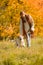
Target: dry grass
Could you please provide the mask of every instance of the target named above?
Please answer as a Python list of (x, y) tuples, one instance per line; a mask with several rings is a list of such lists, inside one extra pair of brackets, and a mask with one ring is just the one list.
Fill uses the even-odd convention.
[(25, 47), (26, 48), (22, 47), (17, 47), (15, 44), (15, 42), (5, 41), (0, 41), (0, 65), (43, 65), (43, 39), (41, 38), (36, 38), (38, 39), (35, 38), (31, 40), (33, 41), (31, 42), (32, 46), (30, 48), (28, 47), (29, 48)]

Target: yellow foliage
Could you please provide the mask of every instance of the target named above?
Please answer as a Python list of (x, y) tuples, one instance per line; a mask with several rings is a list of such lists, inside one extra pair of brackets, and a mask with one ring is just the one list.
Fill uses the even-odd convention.
[(36, 36), (40, 35), (38, 36), (43, 36), (43, 6), (42, 8), (43, 5), (42, 0), (38, 1), (40, 0), (2, 0), (4, 1), (0, 2), (0, 7), (1, 7), (0, 11), (1, 13), (0, 20), (0, 24), (2, 24), (0, 27), (0, 29), (1, 33), (0, 31), (1, 36), (10, 36), (14, 35), (14, 37), (21, 35), (19, 33), (20, 19), (20, 15), (19, 15), (21, 10), (22, 10), (28, 14), (29, 14), (33, 17), (35, 24), (35, 30), (34, 35)]

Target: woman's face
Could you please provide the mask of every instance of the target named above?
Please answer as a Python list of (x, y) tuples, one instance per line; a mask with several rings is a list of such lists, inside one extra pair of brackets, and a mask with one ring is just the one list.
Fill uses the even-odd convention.
[(25, 15), (25, 13), (23, 11), (22, 14), (19, 16), (24, 17)]

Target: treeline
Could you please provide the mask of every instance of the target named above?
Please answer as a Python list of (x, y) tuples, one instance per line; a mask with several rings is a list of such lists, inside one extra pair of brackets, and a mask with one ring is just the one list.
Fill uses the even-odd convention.
[[(31, 14), (32, 17), (34, 18), (34, 21), (35, 21), (35, 36), (39, 35), (42, 36), (43, 34), (42, 31), (43, 29), (42, 28), (43, 28), (43, 24), (42, 23), (43, 22), (42, 15), (41, 15), (41, 12), (39, 12), (40, 11), (40, 8), (39, 7), (41, 7), (39, 6), (38, 8), (37, 7), (35, 8), (35, 5), (33, 6), (33, 0), (31, 1), (29, 0), (28, 2), (27, 0), (0, 0), (0, 39), (2, 39), (5, 38), (6, 39), (6, 38), (11, 38), (11, 39), (17, 37), (19, 35), (19, 23), (20, 23), (20, 17), (19, 14), (21, 10), (25, 11), (27, 14)], [(40, 33), (41, 30), (41, 33)], [(38, 2), (39, 3), (39, 2)], [(40, 4), (39, 5), (40, 5)], [(40, 13), (40, 14), (39, 13)]]

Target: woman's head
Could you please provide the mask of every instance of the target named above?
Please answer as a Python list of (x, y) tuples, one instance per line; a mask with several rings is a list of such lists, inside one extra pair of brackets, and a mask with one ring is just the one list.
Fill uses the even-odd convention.
[(21, 11), (20, 14), (21, 17), (24, 17), (25, 16), (25, 12), (23, 11)]

